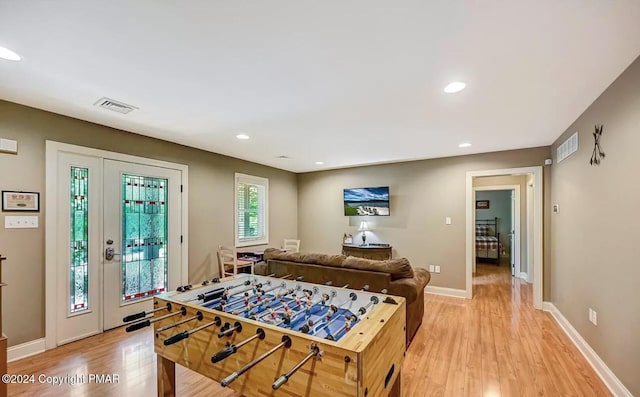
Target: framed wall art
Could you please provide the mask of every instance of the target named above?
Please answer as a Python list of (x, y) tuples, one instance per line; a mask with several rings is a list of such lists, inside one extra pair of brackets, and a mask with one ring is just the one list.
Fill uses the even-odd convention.
[(40, 211), (40, 194), (36, 192), (8, 191), (2, 190), (2, 212), (13, 211), (38, 212)]

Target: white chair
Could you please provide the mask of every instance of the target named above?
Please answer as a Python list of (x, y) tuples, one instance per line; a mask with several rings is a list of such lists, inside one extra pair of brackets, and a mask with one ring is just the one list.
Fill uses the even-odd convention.
[(300, 242), (300, 240), (290, 239), (284, 239), (284, 243), (283, 244), (282, 249), (287, 251), (288, 252), (299, 252)]
[(252, 275), (254, 272), (254, 262), (243, 260), (237, 258), (237, 252), (236, 248), (219, 245), (217, 253), (220, 270), (220, 277), (235, 276), (237, 275), (239, 269), (249, 268)]

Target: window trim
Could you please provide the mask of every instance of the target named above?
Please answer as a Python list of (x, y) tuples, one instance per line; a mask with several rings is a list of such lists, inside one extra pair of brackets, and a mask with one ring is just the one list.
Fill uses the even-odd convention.
[[(234, 231), (235, 247), (242, 247), (266, 244), (269, 244), (269, 182), (268, 178), (264, 178), (240, 173), (235, 173), (234, 192)], [(238, 220), (239, 216), (238, 187), (238, 183), (245, 183), (263, 186), (265, 191), (264, 198), (263, 211), (264, 235), (256, 238), (242, 239), (239, 238), (239, 224)]]

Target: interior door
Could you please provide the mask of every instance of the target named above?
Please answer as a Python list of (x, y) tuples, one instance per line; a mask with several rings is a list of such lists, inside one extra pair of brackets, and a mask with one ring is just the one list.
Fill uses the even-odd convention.
[(181, 268), (181, 174), (179, 170), (104, 159), (104, 210), (103, 249), (104, 263), (103, 271), (104, 279), (104, 330), (110, 329), (122, 325), (122, 318), (130, 314), (152, 309), (152, 299), (153, 295), (177, 288), (180, 282)]
[(102, 162), (100, 158), (68, 153), (59, 153), (57, 160), (56, 191), (57, 198), (55, 211), (59, 220), (55, 225), (55, 243), (57, 247), (55, 261), (56, 298), (56, 328), (55, 343), (59, 345), (102, 332), (102, 309), (100, 283), (102, 258), (100, 236), (102, 221), (101, 207), (102, 203)]
[(520, 212), (520, 208), (516, 208), (516, 194), (515, 190), (511, 190), (511, 220), (509, 238), (510, 245), (509, 246), (509, 254), (511, 270), (511, 275), (515, 277), (515, 250), (516, 226), (515, 222), (516, 218), (516, 210)]

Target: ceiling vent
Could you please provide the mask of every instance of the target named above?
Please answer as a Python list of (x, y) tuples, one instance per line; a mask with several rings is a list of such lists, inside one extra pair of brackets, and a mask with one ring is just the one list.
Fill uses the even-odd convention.
[(102, 108), (103, 108), (123, 114), (127, 114), (132, 111), (139, 108), (133, 106), (104, 97), (93, 104)]

